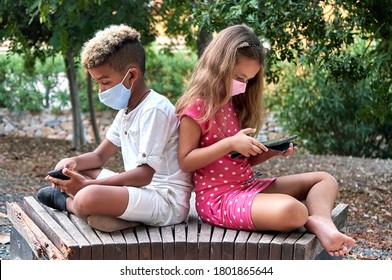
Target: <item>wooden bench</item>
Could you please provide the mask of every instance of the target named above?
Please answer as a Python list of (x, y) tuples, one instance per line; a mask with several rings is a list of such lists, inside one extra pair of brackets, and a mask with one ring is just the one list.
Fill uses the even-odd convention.
[[(172, 226), (159, 227), (141, 226), (111, 233), (106, 233), (93, 229), (84, 221), (75, 216), (43, 206), (34, 197), (30, 196), (24, 198), (22, 205), (15, 203), (7, 203), (7, 213), (12, 225), (10, 248), (10, 258), (28, 260), (47, 259), (94, 260), (104, 259), (109, 260), (200, 260), (217, 259), (234, 260), (245, 259), (254, 260), (258, 259), (273, 260), (282, 259), (286, 260), (295, 259), (305, 260), (310, 259), (322, 259), (331, 258), (323, 249), (315, 235), (300, 229), (289, 233), (271, 232), (254, 232), (231, 230), (212, 226), (200, 221), (193, 207), (186, 222)], [(338, 204), (332, 212), (334, 222), (341, 231), (345, 227), (348, 211), (348, 204)]]

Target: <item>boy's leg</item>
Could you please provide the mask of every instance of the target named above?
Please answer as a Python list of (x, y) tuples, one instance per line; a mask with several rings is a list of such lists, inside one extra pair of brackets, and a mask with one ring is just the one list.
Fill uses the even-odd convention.
[(126, 187), (120, 186), (89, 185), (79, 191), (73, 198), (69, 197), (66, 202), (68, 211), (75, 214), (79, 217), (85, 219), (91, 215), (102, 215), (114, 217), (120, 216), (124, 212), (128, 205), (128, 192)]
[(186, 207), (178, 206), (171, 203), (172, 199), (168, 196), (168, 192), (164, 189), (153, 187), (155, 186), (137, 187), (103, 186), (99, 185), (89, 185), (78, 192), (73, 199), (68, 199), (67, 204), (68, 210), (74, 212), (77, 216), (87, 219), (88, 216), (95, 215), (100, 215), (114, 217), (129, 221), (152, 225), (164, 225), (173, 224), (181, 222), (185, 219), (189, 209)]
[(108, 186), (96, 186), (92, 185), (85, 188), (78, 192), (74, 199), (70, 197), (67, 200), (67, 210), (72, 213), (85, 220), (93, 228), (106, 232), (112, 232), (132, 227), (139, 226), (141, 223), (133, 221), (128, 221), (118, 218), (125, 210), (128, 204), (128, 192), (126, 187)]
[(112, 232), (132, 227), (140, 226), (142, 224), (138, 222), (128, 221), (119, 218), (103, 215), (89, 215), (86, 220), (88, 224), (92, 227), (101, 231), (108, 232)]

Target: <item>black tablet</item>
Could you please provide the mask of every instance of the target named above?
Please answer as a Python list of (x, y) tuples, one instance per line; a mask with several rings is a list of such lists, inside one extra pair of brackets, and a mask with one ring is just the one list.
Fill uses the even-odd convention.
[[(293, 140), (297, 138), (297, 135), (292, 135), (290, 136), (274, 140), (271, 140), (263, 142), (261, 143), (264, 145), (269, 149), (274, 150), (281, 152), (285, 152), (289, 147)], [(295, 145), (297, 144), (293, 143), (294, 146), (297, 146)]]
[[(266, 146), (269, 149), (274, 150), (280, 152), (285, 152), (289, 147), (293, 140), (297, 138), (297, 135), (292, 135), (290, 136), (281, 138), (267, 141), (262, 142), (262, 144)], [(241, 154), (237, 152), (233, 151), (229, 153), (231, 158), (236, 158), (241, 156)], [(293, 143), (294, 146), (297, 146), (297, 144)]]

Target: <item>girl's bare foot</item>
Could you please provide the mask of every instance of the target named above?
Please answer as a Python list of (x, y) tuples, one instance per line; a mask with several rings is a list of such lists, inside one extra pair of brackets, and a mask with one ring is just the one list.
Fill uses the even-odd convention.
[(355, 240), (339, 231), (334, 224), (331, 219), (326, 219), (323, 217), (309, 216), (307, 223), (305, 225), (306, 229), (316, 235), (324, 248), (330, 256), (345, 256), (348, 252), (348, 248), (355, 245)]

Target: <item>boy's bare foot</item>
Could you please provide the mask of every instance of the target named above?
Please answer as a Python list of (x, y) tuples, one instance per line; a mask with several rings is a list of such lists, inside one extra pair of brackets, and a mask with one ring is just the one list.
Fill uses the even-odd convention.
[(306, 229), (316, 235), (324, 248), (330, 256), (344, 256), (349, 252), (348, 248), (355, 245), (355, 240), (339, 231), (334, 224), (331, 219), (326, 219), (323, 217), (309, 216), (307, 223), (305, 225)]

